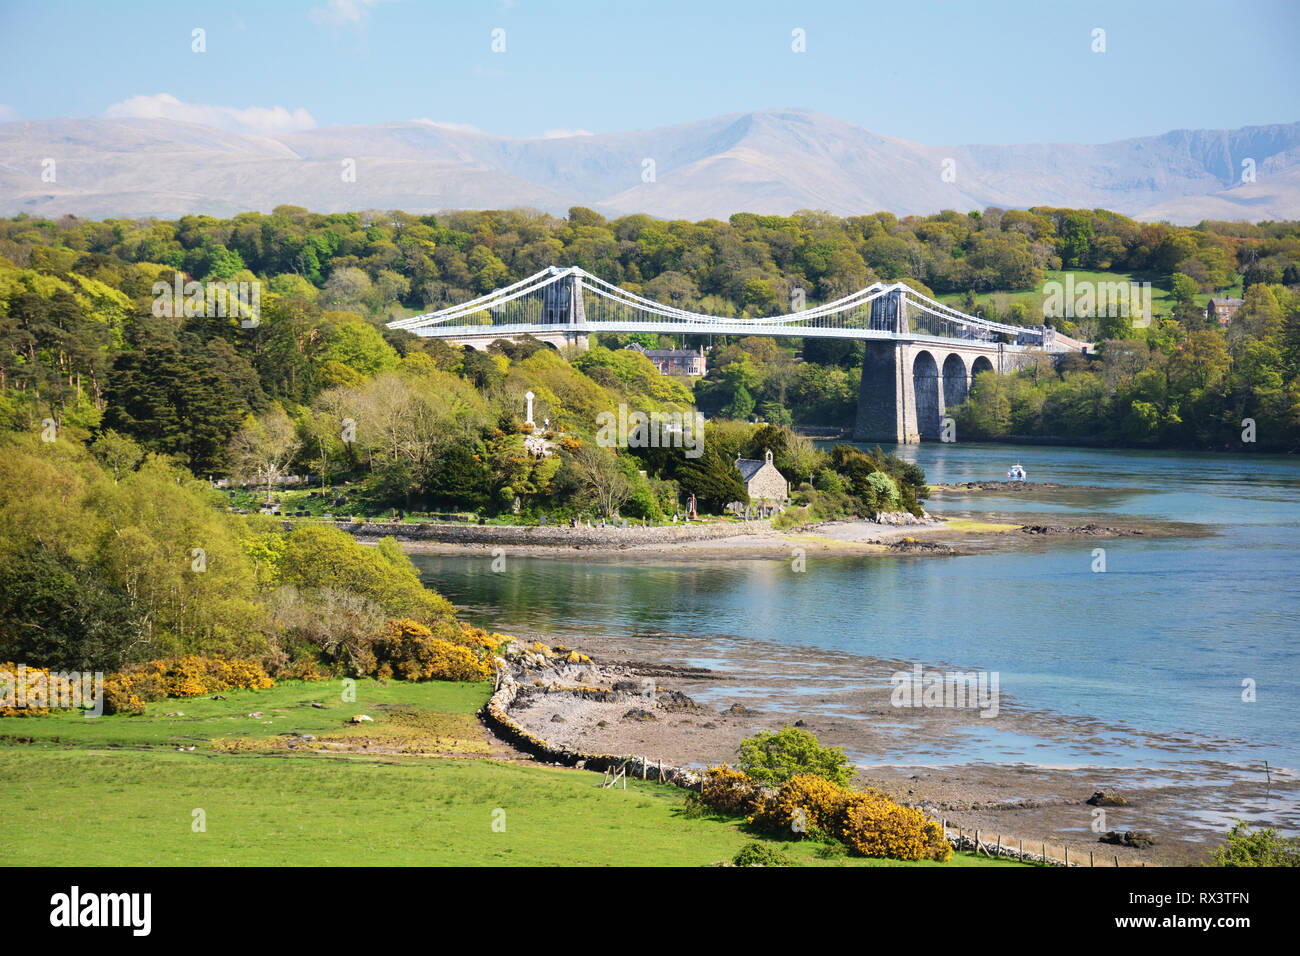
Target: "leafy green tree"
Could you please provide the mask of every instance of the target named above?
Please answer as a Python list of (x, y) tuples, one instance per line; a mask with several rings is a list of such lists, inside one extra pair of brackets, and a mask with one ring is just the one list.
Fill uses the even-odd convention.
[(134, 469), (145, 455), (144, 447), (130, 438), (113, 430), (109, 429), (96, 438), (91, 447), (94, 453), (111, 472), (115, 485), (122, 476)]
[(1221, 867), (1300, 867), (1300, 840), (1284, 837), (1271, 828), (1253, 829), (1244, 821), (1238, 820), (1229, 832), (1226, 841), (1213, 852), (1211, 865)]
[(1198, 283), (1190, 277), (1180, 272), (1175, 272), (1170, 278), (1170, 289), (1172, 297), (1180, 304), (1191, 302), (1199, 290)]
[(327, 313), (325, 319), (335, 318), (335, 325), (328, 338), (324, 355), (330, 360), (337, 361), (366, 377), (372, 377), (395, 366), (398, 360), (398, 355), (374, 327), (353, 317), (339, 320), (346, 313)]
[(289, 534), (275, 568), (273, 578), (277, 584), (312, 590), (331, 589), (353, 593), (380, 606), (392, 617), (408, 617), (426, 623), (446, 619), (453, 614), (452, 605), (440, 595), (424, 587), (413, 565), (394, 543), (367, 549), (345, 532), (324, 525), (308, 525), (297, 528)]
[(1062, 218), (1058, 230), (1059, 234), (1057, 249), (1062, 261), (1062, 266), (1067, 269), (1084, 267), (1088, 262), (1090, 242), (1093, 234), (1093, 226), (1090, 218), (1086, 212), (1069, 212)]
[(473, 445), (455, 444), (436, 460), (423, 490), (425, 495), (433, 501), (461, 508), (474, 509), (485, 505), (491, 496), (492, 488), (490, 469), (483, 459), (481, 450), (477, 451)]
[(853, 777), (853, 769), (841, 747), (821, 747), (815, 735), (798, 728), (788, 726), (777, 732), (763, 732), (742, 741), (737, 751), (739, 768), (759, 784), (777, 786), (795, 776), (806, 774), (814, 775), (845, 787)]

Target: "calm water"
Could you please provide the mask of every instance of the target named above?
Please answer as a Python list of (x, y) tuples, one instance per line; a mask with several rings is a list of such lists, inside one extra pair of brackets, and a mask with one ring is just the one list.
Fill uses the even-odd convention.
[[(1216, 757), (1300, 768), (1300, 587), (1300, 462), (1284, 457), (993, 446), (927, 445), (893, 449), (924, 467), (931, 483), (1001, 479), (1012, 462), (1022, 462), (1031, 480), (1114, 489), (1058, 502), (991, 496), (929, 503), (934, 512), (1052, 513), (1061, 523), (1079, 523), (1088, 516), (1109, 514), (1198, 523), (1214, 531), (1211, 537), (1052, 542), (1030, 551), (951, 558), (809, 558), (806, 574), (794, 574), (784, 560), (655, 564), (510, 558), (503, 573), (491, 573), (489, 559), (416, 555), (427, 582), (466, 609), (466, 617), (497, 630), (540, 632), (580, 640), (581, 634), (630, 635), (647, 631), (697, 635), (724, 634), (811, 648), (1000, 672), (1002, 693), (1033, 709), (1085, 716), (1151, 733), (1181, 732), (1243, 743)], [(1069, 755), (1037, 750), (990, 727), (970, 756), (1054, 762)], [(1117, 766), (1167, 759), (1117, 742), (1110, 761)], [(1093, 547), (1105, 547), (1107, 571), (1093, 574)], [(1255, 680), (1257, 701), (1242, 702), (1242, 681)], [(725, 666), (716, 656), (702, 663)]]

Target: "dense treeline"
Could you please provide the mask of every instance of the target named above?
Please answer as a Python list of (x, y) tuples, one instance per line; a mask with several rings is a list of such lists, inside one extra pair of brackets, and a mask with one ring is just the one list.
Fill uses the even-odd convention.
[(1135, 330), (1128, 337), (1103, 340), (1092, 358), (1071, 355), (1055, 369), (1047, 362), (1012, 376), (982, 375), (972, 385), (970, 401), (957, 412), (958, 434), (969, 437), (1044, 436), (1110, 441), (1133, 445), (1158, 445), (1201, 448), (1295, 451), (1300, 444), (1300, 290), (1276, 284), (1255, 283), (1246, 289), (1244, 302), (1226, 329), (1205, 323), (1185, 324), (1175, 319), (1155, 319), (1150, 328)]
[[(675, 468), (634, 468), (630, 457), (575, 453), (599, 413), (625, 404), (646, 410), (698, 409), (712, 418), (848, 426), (860, 380), (860, 347), (846, 341), (717, 337), (706, 379), (693, 383), (660, 376), (643, 358), (618, 347), (634, 338), (660, 345), (653, 336), (611, 336), (572, 362), (534, 343), (500, 344), (488, 353), (465, 351), (384, 328), (385, 318), (470, 297), (554, 263), (573, 263), (656, 299), (723, 315), (783, 311), (797, 289), (811, 301), (839, 296), (876, 279), (899, 279), (941, 293), (1039, 289), (1047, 269), (1128, 270), (1115, 276), (1153, 275), (1170, 296), (1145, 327), (1122, 316), (1050, 318), (1065, 331), (1099, 341), (1094, 356), (975, 386), (970, 407), (954, 411), (966, 437), (1038, 434), (1222, 447), (1249, 417), (1260, 421), (1259, 447), (1296, 447), (1297, 305), (1293, 286), (1300, 273), (1300, 223), (1204, 224), (1194, 229), (1140, 223), (1105, 211), (1030, 209), (919, 217), (737, 214), (728, 221), (664, 222), (637, 215), (610, 221), (577, 207), (566, 220), (518, 210), (416, 217), (397, 212), (320, 215), (285, 206), (273, 213), (158, 221), (4, 220), (0, 231), (0, 423), (26, 429), (47, 420), (125, 437), (188, 466), (195, 475), (301, 470), (329, 478), (367, 479), (370, 503), (486, 510), (549, 508), (562, 514), (591, 510), (613, 485), (634, 516), (650, 518), (678, 506), (683, 485)], [(247, 324), (232, 314), (155, 314), (155, 283), (173, 284), (179, 271), (183, 280), (262, 283), (260, 322)], [(520, 411), (529, 389), (553, 435), (578, 442), (555, 461), (525, 454)], [(1247, 303), (1225, 330), (1204, 317), (1204, 294), (1241, 279)], [(1009, 321), (1041, 322), (1041, 310), (1021, 300), (998, 305), (998, 293), (979, 307)], [(727, 454), (761, 452), (747, 441), (732, 443)], [(355, 440), (342, 439), (344, 419), (355, 423)], [(265, 454), (276, 436), (289, 455)]]
[[(1148, 324), (1108, 315), (1051, 319), (1065, 331), (1097, 339), (1094, 353), (974, 382), (970, 403), (955, 410), (959, 438), (1030, 434), (1240, 449), (1248, 418), (1254, 448), (1300, 448), (1300, 224), (1203, 224), (1195, 229), (1142, 224), (1105, 212), (1035, 209), (896, 219), (886, 214), (841, 219), (818, 213), (685, 223), (631, 216), (611, 222), (580, 208), (564, 219), (517, 211), (417, 217), (396, 213), (317, 215), (287, 206), (272, 214), (159, 222), (10, 219), (0, 223), (0, 657), (95, 670), (188, 652), (262, 659), (273, 672), (297, 658), (335, 663), (373, 647), (396, 619), (456, 637), (449, 604), (425, 588), (395, 545), (361, 549), (349, 535), (312, 523), (287, 532), (278, 520), (238, 513), (205, 479), (232, 475), (274, 502), (286, 474), (311, 474), (318, 513), (373, 514), (390, 509), (460, 511), (512, 521), (594, 517), (663, 520), (683, 510), (688, 494), (708, 513), (746, 497), (733, 461), (771, 453), (795, 493), (787, 521), (921, 509), (926, 476), (895, 457), (841, 445), (824, 452), (786, 427), (789, 422), (849, 425), (860, 378), (860, 349), (850, 342), (717, 337), (705, 379), (663, 377), (641, 353), (620, 348), (635, 336), (604, 336), (586, 352), (564, 355), (532, 339), (466, 351), (385, 328), (387, 317), (458, 301), (553, 264), (576, 264), (644, 295), (720, 315), (783, 312), (799, 289), (810, 302), (842, 295), (877, 279), (900, 279), (940, 294), (1032, 293), (997, 307), (1009, 321), (1042, 322), (1031, 295), (1054, 268), (1153, 276), (1168, 296)], [(710, 417), (695, 455), (680, 447), (614, 447), (598, 439), (599, 416), (625, 408), (691, 420), (696, 409)], [(258, 322), (239, 312), (157, 308), (155, 283), (173, 284), (188, 281), (261, 282)], [(1245, 303), (1226, 327), (1205, 317), (1203, 295), (1241, 281)], [(535, 427), (524, 422), (525, 392), (533, 392)]]
[[(452, 607), (444, 598), (424, 588), (408, 558), (390, 540), (377, 549), (361, 547), (349, 534), (318, 524), (286, 532), (281, 523), (265, 517), (229, 515), (210, 486), (160, 455), (139, 459), (121, 440), (101, 439), (88, 446), (70, 429), (53, 442), (32, 433), (0, 433), (0, 659), (78, 670), (116, 670), (128, 663), (193, 653), (265, 660), (274, 670), (288, 663), (295, 649), (297, 613), (286, 608), (287, 593), (305, 616), (332, 619), (334, 635), (349, 622), (409, 618), (431, 626), (452, 621)], [(338, 612), (338, 605), (349, 605), (351, 618)]]
[(787, 217), (736, 213), (727, 221), (663, 221), (637, 214), (610, 221), (578, 206), (564, 219), (522, 210), (460, 212), (416, 217), (399, 211), (323, 214), (283, 205), (270, 214), (246, 213), (227, 219), (191, 215), (174, 222), (118, 220), (95, 222), (68, 217), (54, 222), (21, 217), (0, 222), (0, 258), (56, 275), (71, 272), (102, 280), (133, 298), (146, 295), (153, 270), (127, 271), (123, 264), (157, 263), (201, 281), (264, 278), (275, 295), (319, 300), (322, 307), (381, 312), (400, 304), (412, 309), (434, 308), (471, 298), (551, 265), (576, 265), (650, 298), (718, 315), (760, 315), (787, 312), (796, 289), (810, 302), (837, 298), (877, 280), (907, 280), (941, 294), (1031, 289), (1041, 285), (1046, 269), (1089, 269), (1190, 276), (1204, 292), (1225, 285), (1234, 272), (1253, 282), (1300, 283), (1300, 234), (1295, 223), (1204, 223), (1196, 229), (1141, 223), (1111, 212), (1045, 208), (957, 213), (899, 219), (890, 213), (844, 218), (807, 210)]

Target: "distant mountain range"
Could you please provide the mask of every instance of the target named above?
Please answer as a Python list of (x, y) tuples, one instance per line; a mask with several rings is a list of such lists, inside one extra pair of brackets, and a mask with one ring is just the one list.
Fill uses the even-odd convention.
[[(513, 140), (449, 125), (421, 122), (316, 129), (275, 136), (244, 135), (188, 123), (151, 119), (55, 119), (0, 124), (0, 214), (73, 215), (90, 218), (234, 214), (288, 203), (323, 212), (376, 208), (421, 213), (453, 209), (531, 207), (558, 214), (580, 204), (612, 216), (638, 212), (666, 218), (724, 218), (737, 211), (784, 214), (806, 207), (849, 216), (886, 210), (902, 215), (999, 206), (1006, 208), (1040, 205), (1110, 209), (1141, 219), (1193, 224), (1203, 219), (1300, 219), (1300, 123), (1218, 130), (1180, 131), (1098, 145), (1065, 144), (929, 146), (881, 135), (820, 113), (772, 108), (646, 131)], [(1254, 182), (1241, 182), (1245, 160), (1254, 161)], [(355, 162), (355, 181), (345, 181), (346, 159)], [(53, 159), (53, 183), (41, 178)]]

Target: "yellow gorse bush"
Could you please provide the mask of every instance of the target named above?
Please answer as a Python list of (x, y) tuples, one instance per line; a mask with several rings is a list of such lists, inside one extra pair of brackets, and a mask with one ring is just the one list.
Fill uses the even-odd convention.
[(952, 852), (939, 823), (928, 819), (921, 810), (900, 805), (879, 794), (855, 794), (840, 806), (833, 834), (854, 852), (864, 856), (886, 857), (904, 860), (932, 859), (942, 862), (948, 860)]
[[(876, 790), (852, 791), (814, 775), (798, 775), (785, 782), (775, 793), (759, 801), (748, 822), (765, 829), (799, 835), (816, 828), (841, 842), (857, 855), (909, 860), (930, 859), (942, 862), (950, 859), (951, 851), (940, 824), (927, 818), (922, 811), (902, 806)], [(731, 785), (737, 788), (741, 785), (732, 779)]]
[(170, 697), (183, 698), (234, 689), (267, 689), (275, 684), (258, 661), (186, 655), (179, 657), (156, 660), (133, 666), (106, 676), (104, 685), (105, 711), (109, 713), (129, 712), (143, 713), (145, 703)]
[(491, 653), (498, 647), (493, 638), (481, 630), (452, 622), (438, 623), (437, 633), (415, 620), (404, 618), (389, 620), (384, 638), (376, 646), (378, 662), (377, 675), (382, 678), (394, 676), (409, 680), (445, 680), (472, 681), (489, 679), (495, 671)]
[(843, 802), (855, 794), (832, 782), (810, 774), (796, 776), (785, 782), (773, 796), (759, 802), (749, 822), (767, 829), (793, 831), (797, 816), (796, 811), (802, 808), (804, 824), (829, 831)]
[[(12, 692), (15, 703), (31, 701), (34, 693), (41, 693), (42, 689), (51, 687), (49, 669), (26, 667), (21, 680), (24, 686), (19, 687), (20, 671), (19, 666), (13, 662), (0, 662), (0, 673), (6, 675), (5, 680), (14, 686), (7, 689)], [(7, 706), (0, 700), (0, 716), (35, 716), (49, 713), (48, 700), (48, 693), (45, 694), (45, 706)]]
[(722, 813), (739, 816), (754, 813), (761, 800), (760, 791), (753, 781), (743, 772), (725, 764), (707, 769), (700, 798), (704, 804)]

